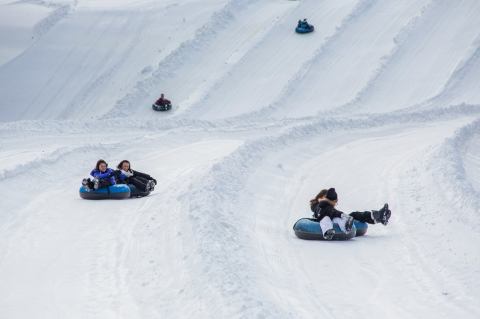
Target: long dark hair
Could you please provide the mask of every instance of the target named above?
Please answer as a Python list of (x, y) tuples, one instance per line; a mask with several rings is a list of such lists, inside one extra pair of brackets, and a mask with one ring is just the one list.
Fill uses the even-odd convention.
[(323, 189), (315, 196), (316, 197), (310, 200), (310, 205), (311, 207), (315, 205), (318, 201), (318, 199), (319, 199), (326, 196), (326, 195), (328, 191), (327, 189)]
[(98, 171), (99, 169), (100, 164), (104, 163), (108, 168), (108, 165), (106, 161), (102, 159), (99, 159), (96, 164), (96, 166), (95, 166)]
[(118, 169), (121, 170), (124, 163), (128, 163), (129, 164), (129, 168), (131, 171), (131, 165), (129, 161), (127, 160), (122, 160), (117, 166)]

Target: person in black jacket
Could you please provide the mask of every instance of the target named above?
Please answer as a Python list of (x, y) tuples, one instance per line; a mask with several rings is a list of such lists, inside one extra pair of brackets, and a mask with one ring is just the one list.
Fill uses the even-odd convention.
[(132, 184), (136, 187), (143, 191), (153, 191), (155, 186), (157, 182), (154, 178), (147, 174), (137, 171), (131, 169), (130, 161), (126, 160), (122, 160), (117, 166), (117, 170), (115, 176), (118, 184)]
[(354, 219), (363, 222), (372, 224), (381, 223), (386, 226), (391, 215), (391, 212), (386, 204), (378, 211), (375, 210), (362, 212), (353, 212), (348, 215), (340, 211), (335, 208), (338, 202), (338, 197), (334, 187), (327, 190), (323, 190), (313, 199), (310, 202), (311, 209), (314, 214), (314, 218), (318, 220), (324, 233), (325, 239), (331, 239), (335, 233), (333, 226), (333, 222), (336, 222), (342, 230), (347, 232), (351, 230)]
[[(335, 232), (333, 228), (333, 223), (337, 223), (341, 230), (345, 232), (349, 232), (353, 226), (353, 222), (354, 218), (336, 209), (335, 207), (338, 202), (338, 197), (334, 187), (327, 190), (324, 198), (317, 198), (316, 204), (314, 200), (310, 201), (312, 210), (315, 218), (319, 221), (321, 227), (324, 232), (324, 237), (328, 240), (334, 237)], [(318, 197), (322, 192), (317, 195)]]

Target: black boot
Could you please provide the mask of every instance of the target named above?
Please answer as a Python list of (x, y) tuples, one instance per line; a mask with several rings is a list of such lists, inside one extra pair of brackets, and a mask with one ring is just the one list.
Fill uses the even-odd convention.
[(153, 191), (155, 187), (155, 184), (154, 180), (150, 180), (147, 182), (146, 189), (148, 191)]
[(86, 178), (82, 180), (82, 185), (86, 188), (88, 189), (86, 190), (91, 190), (93, 189), (91, 180), (89, 179), (91, 178)]
[(324, 239), (327, 240), (332, 240), (335, 234), (335, 230), (334, 229), (330, 229), (326, 231), (324, 235)]
[(388, 207), (388, 206), (387, 202), (379, 211), (372, 211), (372, 216), (376, 224), (377, 223), (382, 223), (383, 225), (387, 225), (390, 217), (391, 216), (391, 212)]

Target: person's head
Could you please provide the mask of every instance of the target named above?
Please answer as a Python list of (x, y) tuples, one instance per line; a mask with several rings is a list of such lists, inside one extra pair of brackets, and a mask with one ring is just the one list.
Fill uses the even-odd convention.
[(105, 172), (107, 169), (108, 165), (105, 160), (101, 159), (97, 161), (96, 165), (96, 169), (102, 172)]
[(160, 98), (164, 99), (162, 98), (164, 98), (164, 94), (162, 92)]
[(130, 162), (127, 160), (122, 160), (117, 166), (117, 168), (121, 170), (126, 171), (130, 170)]
[(314, 198), (310, 200), (310, 205), (312, 206), (318, 202), (319, 201), (323, 199), (325, 199), (327, 193), (327, 189), (322, 189)]
[(338, 202), (338, 198), (337, 194), (335, 190), (335, 188), (329, 188), (325, 196), (328, 199), (336, 204)]

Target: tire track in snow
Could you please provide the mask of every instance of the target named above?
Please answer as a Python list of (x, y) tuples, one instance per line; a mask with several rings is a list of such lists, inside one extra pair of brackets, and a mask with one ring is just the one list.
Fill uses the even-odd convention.
[[(449, 17), (455, 18), (456, 9), (461, 7), (452, 6), (448, 1), (434, 0), (423, 9), (421, 14), (406, 25), (404, 29), (395, 39), (396, 45), (389, 55), (385, 56), (384, 61), (380, 66), (375, 74), (353, 100), (333, 110), (332, 114), (343, 114), (361, 111), (369, 106), (367, 99), (376, 94), (377, 86), (385, 82), (384, 78), (398, 63), (402, 62), (403, 55), (407, 55), (410, 46), (414, 45), (416, 51), (422, 53), (420, 44), (415, 44), (415, 41), (422, 43), (418, 38), (425, 37), (432, 37), (431, 33), (439, 32), (435, 22), (446, 29), (446, 25), (442, 26), (440, 22)], [(399, 109), (407, 109), (413, 105), (404, 105)], [(461, 31), (465, 31), (459, 26), (455, 25)], [(420, 101), (413, 104), (420, 104), (425, 101)], [(448, 16), (442, 18), (442, 13)], [(425, 32), (420, 32), (423, 27)], [(434, 24), (433, 26), (428, 24), (430, 22)], [(441, 67), (437, 63), (436, 67)], [(437, 61), (432, 58), (431, 61)], [(410, 86), (414, 85), (410, 83)]]
[[(316, 52), (317, 48), (322, 46), (336, 31), (334, 27), (341, 24), (343, 18), (351, 12), (355, 1), (350, 1), (332, 11), (324, 2), (303, 2), (285, 13), (274, 22), (258, 42), (253, 45), (233, 66), (213, 83), (210, 89), (193, 106), (189, 107), (190, 112), (187, 116), (193, 118), (202, 117), (200, 118), (219, 117), (216, 113), (228, 111), (234, 112), (238, 107), (247, 112), (251, 106), (261, 103), (261, 99), (270, 99), (268, 91), (273, 89), (268, 87), (267, 93), (256, 89), (265, 86), (270, 86), (263, 81), (267, 78), (272, 77), (281, 82), (282, 87), (286, 80), (282, 72), (278, 72), (278, 68), (283, 68), (286, 74), (292, 73), (291, 68), (295, 71)], [(305, 38), (300, 37), (292, 31), (292, 23), (296, 22), (298, 17), (315, 12), (311, 19), (322, 19), (317, 28), (323, 27), (326, 29), (317, 31), (318, 37), (314, 37), (311, 42), (305, 42)], [(237, 89), (233, 89), (227, 84), (241, 82), (243, 86), (233, 86)], [(235, 104), (240, 94), (242, 101), (239, 105)], [(246, 75), (242, 74), (245, 69), (251, 71)], [(293, 51), (291, 47), (302, 48), (302, 52), (298, 49)], [(230, 101), (234, 102), (225, 105), (224, 101)], [(250, 99), (249, 94), (253, 95), (255, 99)], [(247, 81), (243, 81), (247, 76)]]
[[(237, 11), (242, 10), (249, 4), (258, 0), (250, 0), (246, 1), (238, 0), (229, 0), (221, 9), (213, 13), (208, 22), (197, 29), (192, 39), (187, 40), (182, 43), (159, 63), (151, 76), (137, 83), (132, 92), (128, 93), (116, 103), (113, 109), (115, 112), (115, 116), (123, 117), (128, 116), (132, 109), (152, 93), (149, 92), (155, 92), (161, 84), (164, 78), (172, 77), (175, 73), (189, 57), (191, 53), (206, 45), (216, 37), (219, 31), (224, 29), (234, 18)], [(101, 118), (111, 118), (113, 115), (107, 115)]]
[(477, 192), (469, 180), (466, 171), (464, 163), (464, 158), (466, 147), (471, 139), (478, 136), (480, 129), (480, 116), (479, 119), (457, 131), (456, 135), (446, 141), (433, 159), (430, 164), (434, 167), (439, 163), (443, 163), (436, 168), (436, 172), (443, 182), (442, 185), (448, 185), (449, 191), (445, 191), (445, 196), (453, 203), (455, 207), (462, 211), (461, 218), (471, 227), (471, 231), (476, 231), (480, 225), (478, 218), (478, 214), (480, 211), (480, 193)]
[[(468, 76), (477, 72), (480, 68), (480, 35), (473, 43), (474, 48), (470, 56), (463, 61), (461, 61), (448, 80), (441, 91), (435, 96), (425, 102), (418, 104), (406, 109), (407, 110), (411, 110), (428, 109), (436, 107), (438, 105), (452, 104), (452, 100), (457, 100), (464, 97), (459, 97), (456, 91), (463, 86), (465, 86), (465, 81), (469, 81)], [(474, 101), (462, 100), (457, 103), (477, 103)], [(467, 82), (467, 85), (475, 85), (475, 83)], [(473, 78), (469, 80), (473, 82)], [(475, 89), (471, 90), (475, 92)]]
[[(356, 129), (372, 129), (387, 125), (414, 124), (428, 123), (442, 118), (456, 118), (461, 114), (478, 114), (480, 108), (476, 107), (474, 111), (472, 108), (454, 108), (414, 114), (390, 115), (381, 115), (359, 120), (347, 120), (324, 119), (315, 121), (306, 125), (300, 125), (279, 135), (258, 139), (248, 142), (221, 162), (213, 166), (206, 178), (196, 186), (187, 198), (181, 199), (189, 209), (193, 227), (197, 230), (196, 241), (206, 275), (205, 282), (198, 285), (213, 285), (226, 300), (222, 302), (235, 303), (237, 311), (242, 314), (240, 317), (250, 318), (258, 315), (288, 318), (293, 316), (278, 309), (275, 304), (264, 300), (256, 291), (255, 286), (254, 270), (249, 262), (248, 252), (250, 248), (244, 244), (250, 242), (251, 231), (241, 227), (250, 223), (235, 209), (239, 194), (245, 191), (245, 182), (265, 155), (280, 148), (287, 148), (292, 144), (325, 134)], [(223, 316), (231, 316), (229, 312)]]
[[(142, 18), (135, 17), (137, 24), (133, 33), (136, 34), (129, 40), (129, 44), (123, 48), (123, 53), (119, 59), (112, 65), (98, 75), (94, 74), (95, 78), (88, 82), (86, 86), (76, 94), (68, 108), (63, 111), (59, 116), (60, 119), (67, 119), (72, 113), (76, 113), (78, 109), (82, 109), (82, 112), (87, 113), (83, 110), (86, 106), (85, 103), (88, 99), (93, 100), (93, 93), (107, 82), (112, 79), (117, 71), (125, 61), (129, 59), (132, 54), (135, 47), (139, 43), (142, 26), (140, 22), (145, 18), (145, 13), (142, 13)], [(118, 51), (118, 48), (123, 41), (123, 40), (119, 38), (116, 47), (112, 46), (109, 54), (105, 54), (105, 59), (104, 63), (107, 65), (108, 61), (114, 52)], [(124, 25), (121, 31), (123, 34), (131, 30), (131, 17), (127, 17), (128, 21)]]
[(272, 113), (280, 107), (281, 101), (287, 99), (292, 92), (300, 85), (301, 81), (306, 75), (311, 66), (328, 51), (328, 49), (336, 40), (348, 26), (361, 17), (363, 13), (371, 8), (374, 4), (376, 0), (360, 0), (353, 9), (340, 23), (336, 28), (333, 34), (325, 38), (323, 43), (315, 52), (312, 57), (305, 61), (299, 68), (292, 78), (291, 77), (288, 81), (277, 95), (273, 102), (257, 111), (244, 115), (239, 115), (231, 118), (236, 121), (247, 121), (251, 119), (264, 118), (268, 117)]

